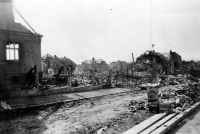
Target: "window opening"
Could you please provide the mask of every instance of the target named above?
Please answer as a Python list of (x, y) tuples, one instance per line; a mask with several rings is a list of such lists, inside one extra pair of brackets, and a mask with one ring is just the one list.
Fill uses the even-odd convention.
[(19, 44), (14, 42), (8, 42), (8, 44), (6, 46), (6, 60), (19, 60)]

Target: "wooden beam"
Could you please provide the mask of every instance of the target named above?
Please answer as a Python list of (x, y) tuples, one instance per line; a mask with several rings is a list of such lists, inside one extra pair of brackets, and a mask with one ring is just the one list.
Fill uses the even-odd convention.
[(200, 102), (197, 103), (189, 108), (187, 109), (183, 112), (179, 114), (167, 122), (157, 129), (150, 134), (164, 134), (166, 133), (171, 129), (185, 118), (192, 112), (200, 106)]
[(178, 114), (175, 113), (173, 114), (171, 114), (167, 116), (153, 125), (147, 129), (140, 133), (141, 134), (149, 134), (150, 133), (161, 126), (162, 125), (171, 119)]
[(151, 126), (157, 122), (162, 119), (166, 116), (166, 113), (161, 113), (163, 114), (157, 114), (144, 121), (132, 128), (124, 132), (123, 134), (137, 134), (143, 131)]

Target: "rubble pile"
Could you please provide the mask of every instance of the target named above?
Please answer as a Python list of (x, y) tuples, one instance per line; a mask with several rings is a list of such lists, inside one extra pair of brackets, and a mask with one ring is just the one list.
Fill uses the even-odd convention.
[[(200, 84), (198, 79), (194, 77), (190, 76), (182, 75), (162, 75), (158, 77), (157, 82), (153, 83), (149, 83), (147, 82), (148, 80), (144, 78), (140, 80), (141, 84), (135, 85), (134, 86), (138, 88), (142, 91), (143, 90), (145, 90), (147, 94), (147, 100), (145, 100), (141, 102), (136, 102), (134, 101), (130, 102), (129, 107), (131, 113), (137, 112), (139, 110), (148, 110), (151, 112), (158, 113), (167, 112), (165, 113), (177, 112), (181, 112), (188, 108), (190, 106), (199, 101), (200, 97)], [(129, 85), (134, 84), (129, 82)]]
[[(190, 76), (188, 77), (182, 75), (176, 76), (169, 76), (162, 77), (162, 80), (160, 80), (157, 86), (148, 86), (147, 92), (148, 98), (148, 106), (150, 111), (154, 110), (152, 111), (163, 112), (179, 112), (183, 111), (189, 107), (190, 106), (199, 101), (200, 91), (198, 80), (199, 79)], [(163, 85), (163, 82), (165, 86), (161, 85), (161, 82)], [(160, 87), (158, 85), (163, 86), (159, 88)]]
[(148, 109), (147, 106), (147, 100), (145, 99), (141, 101), (139, 101), (139, 102), (134, 100), (130, 101), (129, 106), (128, 104), (129, 109), (129, 113), (134, 113), (138, 111), (139, 110), (147, 110)]

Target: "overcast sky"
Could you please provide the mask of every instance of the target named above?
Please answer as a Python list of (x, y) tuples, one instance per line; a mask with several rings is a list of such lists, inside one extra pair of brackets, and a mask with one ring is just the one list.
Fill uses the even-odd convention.
[[(162, 53), (167, 52), (170, 50), (177, 52), (182, 56), (182, 59), (200, 59), (200, 0), (13, 0), (15, 6), (18, 10), (36, 31), (44, 36), (42, 39), (42, 55), (47, 53), (59, 56), (65, 56), (80, 64), (82, 61), (90, 59), (94, 57), (97, 59), (102, 59), (109, 63), (109, 62), (118, 60), (131, 61), (131, 53), (133, 53), (136, 58), (147, 50), (152, 50), (152, 44), (155, 44), (154, 50)], [(16, 21), (25, 24), (16, 14)]]

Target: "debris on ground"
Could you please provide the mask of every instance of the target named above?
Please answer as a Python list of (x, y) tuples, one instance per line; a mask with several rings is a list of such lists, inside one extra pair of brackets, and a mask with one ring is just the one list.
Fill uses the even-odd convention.
[[(140, 80), (141, 84), (136, 86), (136, 87), (140, 89), (140, 93), (142, 91), (146, 91), (147, 97), (148, 99), (143, 101), (142, 103), (133, 101), (130, 102), (129, 107), (129, 111), (130, 113), (134, 113), (141, 109), (148, 110), (151, 112), (156, 113), (160, 113), (164, 112), (168, 113), (175, 112), (181, 112), (188, 108), (195, 103), (199, 101), (200, 93), (200, 84), (198, 79), (192, 76), (188, 75), (161, 75), (155, 83), (151, 83), (147, 82), (147, 79), (142, 79)], [(130, 82), (129, 83), (129, 87), (131, 87)]]
[(200, 91), (200, 87), (198, 82), (197, 84), (197, 78), (191, 77), (187, 77), (184, 75), (175, 76), (167, 75), (169, 76), (162, 77), (162, 83), (165, 83), (166, 86), (163, 86), (159, 87), (158, 85), (154, 86), (155, 84), (150, 85), (150, 83), (147, 87), (148, 105), (150, 111), (152, 111), (152, 106), (153, 108), (154, 106), (153, 111), (157, 111), (161, 113), (164, 112), (168, 112), (166, 113), (173, 112), (181, 112), (188, 108), (190, 106), (199, 101)]

